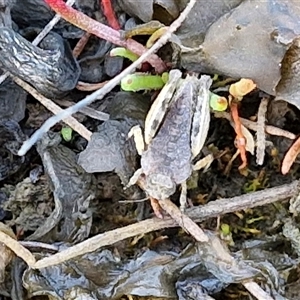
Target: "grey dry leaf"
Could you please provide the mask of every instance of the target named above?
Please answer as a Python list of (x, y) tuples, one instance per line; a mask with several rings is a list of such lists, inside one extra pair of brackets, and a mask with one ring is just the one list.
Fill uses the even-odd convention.
[[(155, 20), (159, 20), (162, 22), (170, 22), (170, 19), (174, 20), (178, 17), (179, 13), (178, 4), (177, 6), (177, 1), (171, 0), (144, 0), (141, 5), (141, 1), (131, 0), (117, 0), (118, 5), (120, 6), (122, 10), (127, 12), (130, 16), (137, 17), (146, 23), (152, 20), (155, 14)], [(167, 18), (166, 15), (170, 15)]]
[(223, 74), (230, 77), (237, 78), (251, 78), (261, 90), (275, 96), (275, 89), (281, 77), (281, 63), (294, 38), (296, 38), (300, 32), (300, 3), (296, 0), (285, 1), (275, 0), (268, 0), (264, 1), (256, 0), (246, 0), (226, 14), (221, 17), (211, 25), (206, 34), (204, 42), (197, 47), (183, 44), (181, 55), (181, 62), (183, 67), (198, 72), (205, 72)]
[[(5, 268), (10, 262), (13, 256), (13, 252), (2, 243), (0, 241), (0, 283), (4, 281), (5, 277)], [(1, 222), (0, 223), (0, 231), (6, 234), (12, 238), (16, 239), (16, 237), (10, 227), (7, 226)]]

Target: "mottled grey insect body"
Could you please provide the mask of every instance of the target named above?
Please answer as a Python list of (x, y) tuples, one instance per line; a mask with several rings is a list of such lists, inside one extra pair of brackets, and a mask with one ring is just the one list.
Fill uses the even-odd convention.
[[(212, 82), (211, 77), (203, 75), (199, 80), (196, 76), (188, 76), (182, 80), (180, 70), (172, 70), (169, 74), (169, 80), (160, 93), (152, 105), (147, 115), (145, 123), (145, 139), (143, 139), (141, 128), (133, 127), (128, 136), (134, 136), (138, 151), (141, 155), (141, 169), (137, 170), (130, 180), (128, 186), (135, 184), (143, 173), (143, 188), (149, 196), (159, 200), (163, 200), (168, 198), (175, 193), (177, 185), (181, 184), (182, 188), (180, 200), (181, 206), (184, 210), (186, 203), (186, 181), (190, 176), (193, 170), (203, 168), (202, 163), (194, 167), (192, 161), (200, 152), (206, 139), (208, 131), (210, 118), (209, 101), (210, 94), (209, 89)], [(203, 164), (209, 164), (213, 160), (205, 160)]]
[(145, 187), (149, 195), (157, 199), (165, 199), (172, 195), (176, 189), (176, 185), (183, 183), (188, 179), (192, 171), (191, 136), (191, 130), (193, 110), (193, 101), (194, 87), (191, 80), (180, 87), (176, 93), (163, 122), (159, 130), (148, 146), (147, 150), (142, 154), (141, 161), (141, 166), (146, 178), (146, 183)]

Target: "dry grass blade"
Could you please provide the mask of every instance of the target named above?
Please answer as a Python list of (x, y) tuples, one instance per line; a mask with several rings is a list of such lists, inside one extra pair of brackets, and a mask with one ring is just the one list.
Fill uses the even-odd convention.
[[(110, 117), (110, 115), (101, 111), (99, 111), (89, 107), (83, 107), (79, 112), (94, 119), (96, 119), (102, 121), (107, 121)], [(66, 100), (60, 100), (56, 99), (55, 102), (61, 106), (64, 107), (69, 107), (75, 104), (74, 102)]]
[(93, 91), (97, 90), (101, 88), (110, 81), (106, 81), (98, 83), (87, 83), (79, 81), (77, 82), (76, 88), (81, 91)]

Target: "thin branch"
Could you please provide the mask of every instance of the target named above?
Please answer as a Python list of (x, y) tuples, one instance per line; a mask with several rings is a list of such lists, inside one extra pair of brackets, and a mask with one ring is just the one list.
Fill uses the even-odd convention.
[[(271, 125), (266, 125), (265, 128), (266, 133), (271, 134), (269, 135), (281, 136), (292, 140), (296, 139), (296, 135), (290, 132)], [(251, 130), (256, 131), (258, 130), (258, 124), (255, 122), (248, 120), (249, 119), (240, 118), (240, 120), (243, 125)], [(232, 120), (230, 114), (226, 112), (214, 112), (214, 116), (217, 118), (224, 118), (230, 121)]]
[[(100, 111), (94, 109), (89, 107), (83, 107), (79, 112), (91, 118), (96, 119), (102, 121), (107, 121), (110, 117), (111, 116), (107, 113)], [(62, 100), (56, 99), (55, 102), (61, 106), (64, 107), (69, 107), (75, 104), (74, 102), (66, 100)]]
[[(59, 264), (76, 257), (88, 253), (93, 252), (102, 247), (112, 245), (125, 239), (133, 237), (137, 235), (149, 233), (150, 232), (172, 227), (177, 227), (178, 225), (173, 219), (169, 218), (161, 219), (157, 218), (153, 218), (100, 234), (71, 247), (51, 256), (41, 259), (32, 267), (38, 269)], [(205, 205), (200, 207), (194, 207), (187, 210), (186, 214), (196, 222), (201, 222), (209, 218), (217, 217), (224, 214), (268, 204), (278, 201), (282, 201), (289, 198), (293, 197), (298, 190), (298, 181), (293, 181), (295, 182), (277, 187), (271, 188), (260, 191), (225, 199), (220, 199), (212, 201)]]
[(256, 158), (256, 162), (258, 165), (262, 165), (264, 161), (266, 144), (266, 136), (265, 129), (266, 117), (267, 109), (269, 101), (269, 98), (265, 97), (261, 101), (258, 111), (257, 122), (257, 134), (256, 132), (257, 139)]
[(155, 52), (168, 42), (171, 37), (172, 33), (176, 31), (179, 27), (196, 2), (196, 0), (190, 0), (189, 4), (186, 7), (179, 16), (170, 26), (168, 30), (154, 45), (127, 68), (118, 75), (111, 80), (102, 88), (96, 91), (79, 102), (73, 106), (50, 118), (41, 126), (41, 128), (34, 133), (29, 140), (25, 141), (18, 153), (21, 156), (26, 154), (27, 152), (43, 135), (46, 132), (59, 121), (66, 118), (79, 111), (83, 107), (87, 106), (93, 102), (97, 99), (101, 99), (115, 87), (119, 84), (124, 77), (129, 74), (133, 71), (150, 55)]
[[(50, 111), (54, 114), (58, 114), (58, 113), (63, 111), (61, 108), (49, 99), (40, 94), (31, 86), (22, 80), (16, 77), (13, 77), (13, 80), (20, 86), (34, 97), (43, 105)], [(92, 132), (88, 130), (85, 126), (80, 123), (74, 118), (71, 116), (67, 117), (62, 120), (75, 131), (77, 132), (83, 137), (88, 140), (89, 140), (92, 134)]]
[(73, 52), (73, 56), (76, 58), (78, 58), (78, 57), (81, 53), (88, 42), (91, 35), (90, 33), (86, 32), (84, 34), (77, 43), (74, 48), (72, 52)]

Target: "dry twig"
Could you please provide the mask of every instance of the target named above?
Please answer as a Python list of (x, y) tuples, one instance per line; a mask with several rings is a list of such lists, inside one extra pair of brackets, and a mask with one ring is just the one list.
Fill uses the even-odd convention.
[[(51, 256), (41, 259), (32, 267), (38, 269), (63, 263), (68, 260), (87, 253), (93, 252), (102, 247), (114, 244), (125, 239), (133, 237), (137, 235), (144, 234), (154, 231), (172, 227), (177, 227), (178, 225), (173, 219), (169, 218), (161, 219), (157, 218), (153, 218), (130, 225), (103, 233), (86, 240), (80, 243)], [(283, 185), (278, 187), (271, 188), (260, 191), (225, 199), (220, 199), (210, 202), (204, 206), (191, 208), (186, 211), (187, 216), (191, 218), (195, 222), (201, 222), (209, 218), (217, 217), (223, 214), (229, 213), (245, 209), (264, 205), (287, 199), (293, 197), (298, 190), (298, 181), (295, 181), (290, 184)]]
[[(94, 119), (96, 119), (102, 121), (106, 121), (109, 119), (110, 115), (107, 113), (100, 111), (94, 109), (89, 107), (83, 107), (79, 112)], [(66, 100), (60, 100), (56, 99), (55, 102), (61, 106), (64, 107), (69, 107), (75, 104), (76, 103)]]
[(265, 152), (266, 144), (266, 138), (265, 129), (266, 117), (267, 109), (269, 101), (269, 98), (265, 97), (261, 101), (258, 111), (257, 122), (257, 134), (256, 132), (257, 139), (256, 158), (256, 162), (258, 165), (262, 165), (264, 161)]
[[(59, 112), (63, 111), (61, 108), (49, 99), (38, 93), (33, 87), (22, 80), (16, 77), (13, 77), (14, 81), (34, 97), (43, 105), (50, 111), (54, 114), (58, 114)], [(92, 132), (88, 130), (85, 126), (80, 123), (74, 118), (71, 116), (67, 117), (63, 121), (75, 131), (77, 132), (83, 137), (88, 140), (90, 139)]]
[[(265, 132), (271, 135), (280, 136), (293, 140), (296, 139), (296, 135), (292, 133), (274, 126), (270, 125), (265, 125)], [(258, 130), (258, 124), (255, 122), (248, 120), (249, 119), (240, 118), (240, 120), (243, 125), (251, 130), (256, 131)], [(230, 121), (232, 120), (230, 114), (226, 112), (214, 112), (214, 116), (217, 118), (224, 118)]]
[(169, 199), (166, 199), (159, 202), (160, 206), (175, 220), (177, 224), (194, 237), (197, 241), (202, 242), (209, 242), (209, 239), (201, 228), (189, 217), (185, 214), (181, 212), (179, 208)]

